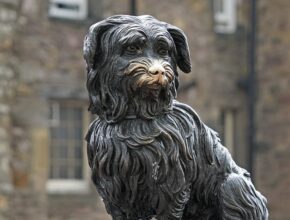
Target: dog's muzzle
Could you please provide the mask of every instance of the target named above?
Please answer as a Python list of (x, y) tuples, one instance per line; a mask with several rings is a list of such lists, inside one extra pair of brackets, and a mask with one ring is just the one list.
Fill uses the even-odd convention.
[(133, 88), (148, 87), (146, 88), (153, 89), (157, 89), (168, 86), (173, 80), (174, 78), (174, 73), (169, 62), (168, 64), (168, 62), (161, 60), (139, 59), (141, 60), (134, 60), (129, 63), (128, 67), (124, 70), (125, 75), (131, 76), (137, 79), (136, 80), (134, 84), (135, 84)]

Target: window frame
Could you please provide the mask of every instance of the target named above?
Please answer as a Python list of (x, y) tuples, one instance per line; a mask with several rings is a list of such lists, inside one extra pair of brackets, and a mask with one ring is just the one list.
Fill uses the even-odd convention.
[(234, 108), (223, 108), (221, 112), (221, 116), (222, 122), (221, 120), (222, 126), (222, 139), (225, 146), (234, 157), (235, 153), (236, 138), (237, 114), (237, 110)]
[[(50, 18), (61, 19), (76, 21), (83, 21), (87, 19), (89, 15), (89, 0), (49, 0), (48, 3), (48, 15)], [(79, 10), (75, 12), (72, 8), (69, 12), (69, 9), (54, 6), (57, 4), (60, 4), (74, 6), (72, 5), (78, 6)]]
[[(225, 34), (232, 34), (236, 31), (237, 23), (237, 0), (213, 0), (213, 11), (214, 25), (214, 29), (216, 33)], [(220, 7), (219, 3), (222, 3), (222, 7)]]
[[(90, 173), (90, 168), (89, 170), (86, 148), (86, 143), (84, 139), (82, 146), (83, 153), (83, 157), (82, 170), (83, 175), (82, 179), (50, 179), (49, 174), (46, 182), (46, 189), (48, 193), (53, 194), (85, 194), (89, 193)], [(88, 128), (90, 121), (90, 116), (88, 111), (86, 107), (87, 103), (83, 101), (69, 100), (50, 100), (49, 105), (52, 106), (57, 104), (59, 107), (64, 106), (74, 107), (78, 107), (82, 109), (82, 129), (83, 127), (82, 137), (85, 137), (87, 128)], [(51, 130), (49, 127), (49, 138), (48, 163), (48, 172), (50, 168), (50, 161), (51, 139)], [(50, 126), (59, 126), (54, 124), (50, 124)]]

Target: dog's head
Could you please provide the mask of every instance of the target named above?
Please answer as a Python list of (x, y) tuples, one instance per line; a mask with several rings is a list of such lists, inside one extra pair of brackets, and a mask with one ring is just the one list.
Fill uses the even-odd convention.
[(84, 42), (84, 57), (86, 61), (88, 77), (87, 82), (87, 88), (89, 93), (90, 103), (89, 110), (93, 113), (98, 115), (109, 122), (114, 122), (126, 117), (130, 117), (151, 118), (169, 111), (172, 105), (172, 101), (176, 95), (176, 90), (178, 86), (178, 76), (177, 67), (184, 72), (187, 73), (191, 71), (189, 51), (186, 37), (183, 31), (172, 25), (157, 20), (150, 16), (136, 16), (120, 15), (118, 16), (113, 16), (91, 26)]

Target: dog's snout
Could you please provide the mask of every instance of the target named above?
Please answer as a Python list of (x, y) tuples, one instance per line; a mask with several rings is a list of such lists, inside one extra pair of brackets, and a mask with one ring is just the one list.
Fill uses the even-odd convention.
[(148, 70), (150, 74), (155, 75), (164, 75), (165, 73), (165, 68), (160, 64), (156, 63), (152, 65)]

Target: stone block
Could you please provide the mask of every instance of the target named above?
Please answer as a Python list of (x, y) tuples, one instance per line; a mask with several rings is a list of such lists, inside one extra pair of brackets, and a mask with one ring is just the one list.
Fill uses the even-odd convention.
[(0, 195), (0, 214), (2, 210), (3, 211), (6, 211), (8, 208), (8, 201), (7, 196)]

